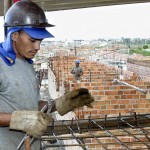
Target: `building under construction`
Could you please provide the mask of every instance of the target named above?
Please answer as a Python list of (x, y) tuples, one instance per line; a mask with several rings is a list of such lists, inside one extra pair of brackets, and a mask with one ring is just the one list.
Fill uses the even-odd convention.
[[(120, 71), (120, 69), (107, 64), (102, 63), (98, 61), (94, 61), (83, 57), (78, 57), (66, 54), (66, 52), (61, 51), (60, 53), (47, 59), (47, 66), (45, 69), (41, 69), (40, 74), (41, 82), (41, 86), (44, 86), (48, 89), (51, 96), (54, 99), (64, 94), (68, 91), (71, 91), (78, 88), (76, 80), (74, 80), (70, 72), (75, 60), (80, 59), (84, 72), (81, 83), (80, 87), (88, 88), (90, 92), (94, 97), (95, 101), (93, 104), (92, 102), (93, 108), (86, 107), (74, 110), (74, 111), (67, 114), (62, 117), (56, 112), (54, 113), (55, 119), (49, 126), (48, 130), (42, 138), (43, 149), (46, 148), (58, 147), (60, 149), (86, 149), (93, 150), (108, 149), (112, 150), (121, 149), (150, 149), (149, 137), (150, 115), (149, 113), (150, 111), (149, 107), (150, 103), (150, 96), (149, 92), (150, 82), (148, 82), (149, 77), (135, 75), (135, 73), (128, 70), (124, 71)], [(42, 77), (48, 79), (47, 85), (45, 85), (46, 81), (44, 79), (42, 82)], [(133, 63), (128, 63), (129, 66), (136, 65)], [(148, 63), (144, 59), (143, 62)]]

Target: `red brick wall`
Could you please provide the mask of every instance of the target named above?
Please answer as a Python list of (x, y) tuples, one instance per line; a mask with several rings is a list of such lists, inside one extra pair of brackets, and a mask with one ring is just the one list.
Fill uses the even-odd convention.
[[(93, 109), (85, 107), (83, 108), (77, 109), (74, 111), (76, 114), (78, 118), (82, 118), (87, 119), (91, 113), (91, 118), (104, 118), (105, 115), (114, 116), (118, 115), (119, 113), (123, 114), (127, 114), (131, 112), (141, 113), (149, 113), (150, 111), (150, 100), (146, 100), (146, 95), (130, 87), (123, 85), (117, 85), (112, 84), (113, 79), (117, 78), (119, 75), (118, 76), (118, 71), (111, 67), (103, 64), (97, 64), (96, 62), (92, 62), (84, 60), (85, 59), (79, 59), (81, 60), (81, 64), (79, 64), (83, 67), (84, 73), (84, 74), (82, 78), (81, 87), (88, 88), (91, 94), (94, 96), (95, 102), (93, 102)], [(64, 59), (64, 58), (57, 59), (53, 62), (56, 69), (54, 71), (57, 78), (60, 82), (64, 80), (66, 90), (72, 90), (76, 88), (76, 81), (74, 81), (72, 75), (68, 72), (70, 72), (70, 70), (74, 64), (75, 57), (70, 57), (72, 58), (68, 58)], [(132, 79), (124, 81), (130, 84), (146, 90), (150, 89), (150, 82), (146, 82), (137, 80), (130, 80)], [(89, 145), (90, 150), (96, 150), (101, 149), (101, 148), (99, 144), (96, 145), (97, 142), (93, 139), (87, 139), (86, 143), (91, 143), (91, 145)], [(113, 150), (121, 149), (120, 144), (119, 146), (115, 145), (108, 145), (108, 146), (111, 150), (115, 149)], [(130, 141), (130, 143), (133, 139), (127, 136), (125, 137), (120, 137), (120, 140), (124, 141)], [(106, 137), (108, 138), (100, 139), (105, 143), (112, 142), (113, 144), (113, 140), (114, 139)], [(134, 145), (134, 148), (138, 149), (142, 149), (139, 147)]]
[[(116, 85), (112, 84), (113, 78), (114, 80), (117, 76), (118, 78), (118, 73), (115, 69), (110, 67), (103, 64), (97, 64), (96, 62), (92, 62), (81, 59), (81, 64), (79, 64), (83, 67), (84, 73), (84, 74), (82, 78), (81, 87), (84, 87), (89, 89), (90, 93), (94, 96), (95, 100), (93, 104), (93, 109), (89, 109), (89, 108), (84, 109), (84, 114), (83, 116), (83, 111), (81, 111), (79, 117), (83, 118), (87, 118), (88, 114), (92, 113), (92, 117), (103, 117), (104, 114), (109, 114), (128, 113), (131, 111), (135, 111), (141, 113), (146, 113), (150, 112), (150, 101), (146, 99), (146, 95), (130, 87), (122, 85)], [(57, 56), (56, 60), (54, 57), (53, 65), (55, 69), (54, 72), (58, 81), (59, 78), (59, 82), (65, 81), (64, 82), (67, 90), (72, 90), (75, 88), (76, 82), (70, 73), (70, 69), (74, 66), (74, 60), (76, 60), (76, 57), (72, 57), (66, 58), (60, 57), (59, 60)], [(146, 82), (137, 80), (133, 80), (133, 82), (130, 78), (130, 80), (123, 81), (138, 87), (142, 89), (146, 90), (150, 89), (150, 82)]]

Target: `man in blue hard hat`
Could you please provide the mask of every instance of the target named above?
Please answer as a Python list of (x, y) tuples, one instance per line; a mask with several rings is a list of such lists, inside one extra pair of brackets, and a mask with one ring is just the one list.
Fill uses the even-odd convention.
[(75, 60), (75, 66), (73, 67), (72, 68), (70, 72), (73, 76), (75, 80), (76, 80), (79, 85), (80, 85), (81, 81), (81, 77), (83, 74), (83, 70), (81, 66), (80, 68), (80, 60)]

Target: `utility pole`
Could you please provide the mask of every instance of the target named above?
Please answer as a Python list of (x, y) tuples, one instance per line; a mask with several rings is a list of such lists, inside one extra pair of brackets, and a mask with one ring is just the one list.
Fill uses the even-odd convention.
[(10, 0), (4, 0), (4, 17), (7, 11), (10, 7), (12, 5), (12, 1)]
[[(4, 18), (5, 20), (5, 15), (7, 11), (11, 6), (12, 4), (12, 0), (4, 0)], [(8, 27), (4, 27), (4, 39), (6, 34), (7, 28)]]
[(128, 52), (128, 59), (130, 56), (130, 39), (127, 39)]
[(75, 56), (77, 56), (76, 45), (76, 40), (74, 40), (74, 44)]

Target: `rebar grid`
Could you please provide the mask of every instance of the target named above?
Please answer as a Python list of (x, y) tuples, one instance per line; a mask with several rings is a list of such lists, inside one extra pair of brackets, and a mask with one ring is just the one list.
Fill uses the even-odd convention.
[[(98, 147), (97, 148), (97, 150), (103, 149), (106, 150), (110, 150), (114, 148), (124, 150), (133, 150), (138, 149), (142, 150), (146, 149), (150, 149), (150, 114), (140, 114), (132, 113), (132, 114), (124, 116), (120, 114), (114, 117), (109, 117), (105, 114), (105, 118), (101, 118), (93, 119), (90, 115), (88, 119), (73, 120), (54, 121), (50, 124), (47, 130), (42, 138), (42, 148), (43, 150), (48, 148), (49, 147), (59, 147), (64, 150), (65, 147), (77, 147), (77, 146), (85, 150), (90, 150), (92, 146)], [(65, 144), (64, 145), (63, 140), (67, 141), (71, 140), (75, 140), (77, 142), (70, 144)], [(92, 142), (87, 142), (90, 140)]]

